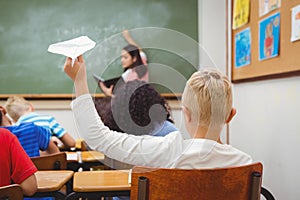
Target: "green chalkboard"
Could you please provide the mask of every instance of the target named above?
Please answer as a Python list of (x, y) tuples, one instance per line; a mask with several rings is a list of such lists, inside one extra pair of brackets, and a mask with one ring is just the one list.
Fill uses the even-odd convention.
[(87, 36), (96, 42), (96, 47), (83, 55), (87, 64), (90, 92), (101, 93), (92, 76), (93, 72), (106, 78), (111, 78), (120, 75), (122, 71), (120, 60), (121, 49), (127, 44), (121, 33), (124, 29), (128, 29), (134, 39), (146, 52), (148, 59), (150, 75), (150, 82), (154, 84), (161, 93), (181, 93), (187, 78), (195, 71), (198, 64), (198, 46), (197, 42), (198, 28), (197, 0), (184, 1), (180, 0), (55, 0), (0, 0), (1, 11), (0, 16), (0, 95), (19, 94), (30, 96), (40, 96), (47, 95), (58, 97), (73, 93), (73, 83), (63, 72), (64, 56), (49, 53), (47, 49), (50, 44), (75, 38), (83, 35)]

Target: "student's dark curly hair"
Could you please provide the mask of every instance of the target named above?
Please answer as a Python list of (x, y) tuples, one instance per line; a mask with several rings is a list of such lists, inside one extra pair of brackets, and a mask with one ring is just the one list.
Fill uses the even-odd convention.
[(105, 98), (96, 97), (94, 101), (96, 109), (98, 113), (98, 114), (101, 118), (102, 122), (112, 130), (120, 132), (123, 132), (118, 126), (115, 121), (113, 117), (111, 106), (111, 97), (103, 97)]
[(125, 83), (112, 100), (112, 113), (115, 121), (119, 128), (125, 132), (131, 134), (138, 135), (142, 135), (151, 134), (152, 131), (154, 131), (155, 127), (161, 126), (170, 116), (169, 110), (167, 108), (167, 103), (165, 99), (149, 84), (143, 81), (137, 80), (136, 80)]
[(167, 120), (173, 122), (171, 119), (170, 114), (166, 100), (149, 84), (145, 82), (139, 80), (135, 80), (126, 83), (122, 86), (111, 100), (111, 104), (109, 98), (95, 100), (95, 105), (99, 115), (101, 116), (103, 122), (107, 126), (112, 130), (129, 133), (135, 135), (147, 135), (154, 131), (156, 127), (160, 126)]

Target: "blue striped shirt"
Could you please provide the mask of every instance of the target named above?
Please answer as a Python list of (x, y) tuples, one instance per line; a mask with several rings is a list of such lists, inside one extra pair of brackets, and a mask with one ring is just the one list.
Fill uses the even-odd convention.
[(32, 122), (37, 125), (40, 126), (42, 126), (50, 129), (52, 136), (57, 136), (55, 137), (61, 138), (66, 132), (64, 128), (58, 123), (54, 117), (47, 115), (40, 115), (34, 112), (32, 112), (22, 116), (18, 119), (17, 124), (23, 122)]
[(29, 157), (40, 156), (40, 154), (39, 150), (43, 151), (47, 149), (50, 141), (51, 135), (50, 131), (49, 130), (39, 126), (35, 125), (32, 123), (20, 123), (19, 125), (7, 126), (3, 126), (3, 128), (5, 128), (9, 130), (15, 135), (16, 135), (24, 150), (25, 150)]

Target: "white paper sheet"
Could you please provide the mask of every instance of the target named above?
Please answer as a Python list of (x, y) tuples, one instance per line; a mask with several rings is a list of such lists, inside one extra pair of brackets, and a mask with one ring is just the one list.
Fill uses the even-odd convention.
[(97, 42), (95, 42), (86, 36), (82, 36), (77, 38), (76, 38), (62, 42), (57, 43), (49, 45), (48, 50), (48, 51), (52, 53), (64, 55), (71, 58), (74, 60), (80, 55), (81, 55), (87, 51), (95, 47), (96, 43)]
[(78, 156), (76, 152), (68, 152), (66, 155), (67, 162), (68, 161), (77, 161), (78, 160)]

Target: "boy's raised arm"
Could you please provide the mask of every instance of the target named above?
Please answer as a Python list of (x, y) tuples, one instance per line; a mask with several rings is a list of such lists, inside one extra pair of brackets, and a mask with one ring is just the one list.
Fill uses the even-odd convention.
[(87, 81), (86, 72), (86, 66), (82, 55), (80, 55), (75, 61), (73, 67), (72, 64), (72, 59), (68, 57), (66, 59), (64, 66), (64, 72), (73, 80), (75, 88), (75, 93), (76, 97), (78, 97), (84, 94), (88, 94), (89, 92)]

